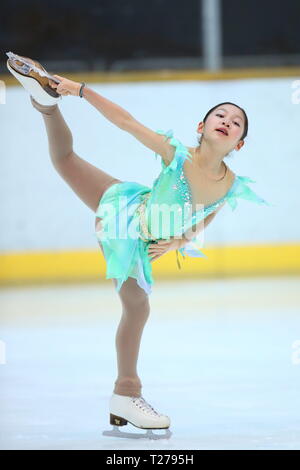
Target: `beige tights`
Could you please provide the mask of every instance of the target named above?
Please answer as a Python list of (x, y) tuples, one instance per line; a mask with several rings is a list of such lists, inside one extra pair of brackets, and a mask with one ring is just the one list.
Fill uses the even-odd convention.
[[(32, 105), (42, 114), (48, 138), (49, 151), (52, 163), (57, 171), (78, 196), (94, 213), (97, 209), (100, 199), (108, 187), (115, 183), (121, 183), (119, 179), (115, 178), (79, 157), (73, 150), (73, 140), (71, 132), (64, 119), (57, 105), (45, 106), (38, 103), (30, 96)], [(150, 312), (148, 296), (143, 289), (138, 286), (136, 280), (130, 277), (123, 284), (120, 290), (119, 295), (122, 307), (122, 316), (116, 334), (116, 343), (118, 374), (113, 392), (122, 395), (140, 397), (142, 385), (137, 372), (137, 363), (142, 333)], [(95, 224), (101, 223), (101, 219), (96, 217)], [(116, 287), (117, 281), (113, 279)], [(101, 249), (104, 254), (101, 244), (99, 244)]]

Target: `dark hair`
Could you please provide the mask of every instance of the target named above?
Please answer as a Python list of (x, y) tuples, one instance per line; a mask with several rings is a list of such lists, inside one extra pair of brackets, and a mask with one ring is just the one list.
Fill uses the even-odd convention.
[[(243, 112), (245, 120), (244, 127), (244, 131), (240, 139), (241, 140), (242, 140), (247, 136), (248, 130), (248, 118), (246, 113), (244, 109), (234, 103), (228, 102), (222, 102), (224, 103), (220, 103), (209, 110), (205, 116), (203, 120), (203, 122), (206, 122), (207, 118), (212, 111), (213, 111), (222, 105), (229, 104), (237, 107)], [(199, 145), (200, 144), (202, 135), (198, 140)]]

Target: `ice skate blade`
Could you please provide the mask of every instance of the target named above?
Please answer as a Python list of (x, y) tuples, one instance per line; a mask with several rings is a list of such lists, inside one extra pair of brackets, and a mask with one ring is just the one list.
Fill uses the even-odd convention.
[(157, 429), (155, 430), (167, 429), (168, 427), (169, 426), (157, 427), (153, 427), (149, 426), (148, 428), (139, 426), (128, 420), (122, 417), (110, 413), (110, 424), (113, 425), (118, 426), (122, 426), (127, 425), (128, 422), (134, 426), (140, 429)]
[(156, 434), (151, 430), (153, 429), (148, 429), (146, 433), (133, 433), (120, 431), (118, 427), (114, 425), (112, 430), (108, 431), (103, 431), (102, 435), (106, 436), (122, 438), (131, 438), (135, 439), (146, 438), (152, 440), (164, 439), (168, 439), (172, 436), (172, 432), (168, 429), (165, 429), (165, 433), (163, 434)]
[(43, 105), (47, 106), (57, 104), (63, 97), (50, 87), (47, 77), (42, 77), (34, 71), (30, 70), (26, 72), (26, 70), (21, 71), (21, 69), (16, 66), (11, 59), (7, 59), (7, 68), (15, 77), (37, 102)]
[[(38, 62), (28, 58), (20, 56), (11, 52), (7, 52), (6, 55), (9, 57), (11, 66), (18, 72), (24, 75), (31, 76), (30, 72), (33, 71), (41, 77), (46, 77), (50, 79), (59, 84), (60, 80), (56, 78), (47, 72), (42, 65)], [(40, 66), (38, 68), (37, 64)]]

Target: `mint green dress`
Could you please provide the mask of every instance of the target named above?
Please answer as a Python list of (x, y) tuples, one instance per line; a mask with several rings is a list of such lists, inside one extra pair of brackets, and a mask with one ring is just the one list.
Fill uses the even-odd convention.
[[(188, 150), (180, 141), (173, 137), (173, 130), (166, 131), (156, 130), (158, 134), (165, 135), (170, 145), (174, 146), (176, 150), (171, 162), (168, 166), (161, 160), (162, 169), (158, 177), (154, 180), (152, 188), (139, 183), (126, 181), (114, 184), (105, 191), (100, 200), (95, 216), (102, 218), (102, 228), (100, 232), (96, 232), (97, 241), (102, 245), (106, 262), (106, 279), (117, 278), (117, 292), (129, 276), (136, 279), (138, 284), (149, 295), (152, 291), (153, 278), (152, 273), (152, 266), (148, 253), (149, 244), (154, 242), (151, 238), (160, 239), (179, 236), (184, 232), (216, 210), (219, 206), (225, 202), (229, 204), (232, 210), (236, 209), (238, 197), (244, 199), (261, 204), (271, 205), (256, 194), (246, 183), (255, 183), (250, 177), (236, 175), (232, 186), (224, 196), (209, 206), (201, 206), (200, 210), (192, 211), (192, 196), (191, 189), (184, 173), (183, 166), (185, 159), (192, 157)], [(177, 262), (179, 269), (178, 252), (183, 256), (198, 257), (208, 257), (199, 249), (200, 245), (196, 236), (182, 248), (176, 250)], [(143, 204), (146, 223), (150, 237), (142, 229), (139, 208)], [(171, 206), (172, 212), (167, 211)]]

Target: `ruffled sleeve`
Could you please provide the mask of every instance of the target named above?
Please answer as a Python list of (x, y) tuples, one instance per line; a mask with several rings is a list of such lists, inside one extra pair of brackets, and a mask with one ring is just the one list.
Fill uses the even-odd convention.
[(250, 201), (260, 204), (265, 204), (269, 206), (273, 205), (268, 202), (262, 198), (253, 191), (246, 183), (247, 182), (255, 183), (257, 182), (246, 176), (236, 176), (237, 180), (237, 184), (235, 186), (235, 190), (229, 193), (226, 199), (232, 210), (234, 210), (237, 206), (237, 198), (241, 198)]
[[(192, 156), (186, 147), (178, 140), (174, 137), (173, 136), (173, 130), (171, 129), (166, 132), (165, 132), (161, 130), (157, 130), (156, 133), (166, 136), (165, 140), (166, 142), (169, 138), (170, 139), (169, 144), (175, 147), (176, 149), (174, 156), (170, 164), (166, 166), (163, 160), (161, 160), (162, 167), (163, 169), (163, 173), (167, 173), (170, 171), (174, 171), (176, 170), (178, 165), (181, 158), (188, 159), (192, 162)], [(158, 155), (156, 152), (155, 154), (156, 160)]]

